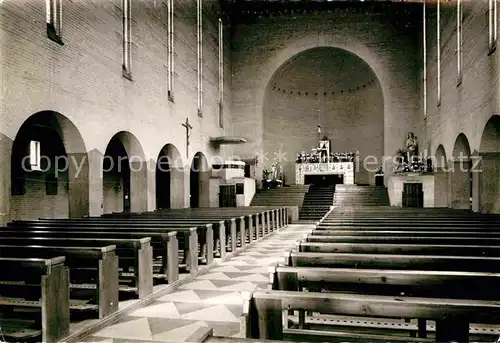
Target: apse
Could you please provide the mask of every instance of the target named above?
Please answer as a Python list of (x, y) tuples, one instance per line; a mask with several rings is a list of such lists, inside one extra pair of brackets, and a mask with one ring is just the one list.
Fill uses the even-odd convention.
[(345, 50), (327, 47), (319, 47), (302, 52), (292, 57), (276, 71), (266, 90), (264, 106), (264, 169), (271, 169), (272, 163), (279, 162), (285, 184), (295, 184), (295, 162), (297, 153), (303, 152), (310, 153), (312, 148), (317, 147), (318, 140), (326, 135), (331, 142), (331, 152), (357, 152), (355, 184), (373, 184), (373, 176), (382, 163), (384, 128), (384, 107), (382, 89), (377, 78), (369, 65), (359, 57)]

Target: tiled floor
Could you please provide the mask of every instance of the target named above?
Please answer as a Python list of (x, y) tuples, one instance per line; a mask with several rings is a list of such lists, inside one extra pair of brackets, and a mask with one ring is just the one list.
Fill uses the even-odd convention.
[(177, 343), (188, 341), (190, 337), (196, 336), (199, 330), (203, 330), (207, 327), (212, 327), (214, 336), (231, 337), (240, 337), (240, 330), (239, 317), (242, 311), (242, 304), (241, 291), (252, 291), (259, 288), (266, 289), (268, 280), (268, 266), (273, 263), (284, 259), (283, 252), (289, 248), (308, 231), (312, 230), (312, 225), (290, 225), (262, 240), (243, 253), (223, 263), (189, 283), (181, 286), (174, 292), (159, 298), (153, 303), (130, 314), (120, 322), (105, 328), (86, 340), (88, 342), (95, 342), (110, 343), (156, 341)]

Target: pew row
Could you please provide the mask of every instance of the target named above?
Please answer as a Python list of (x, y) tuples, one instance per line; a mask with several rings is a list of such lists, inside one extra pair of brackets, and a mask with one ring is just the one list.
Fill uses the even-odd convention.
[(144, 298), (152, 293), (153, 289), (152, 249), (150, 244), (151, 238), (147, 237), (138, 239), (100, 238), (79, 238), (71, 237), (71, 234), (63, 238), (47, 237), (6, 237), (0, 231), (0, 236), (2, 244), (16, 246), (54, 246), (77, 247), (102, 247), (115, 245), (118, 258), (120, 272), (119, 278), (125, 282), (120, 284), (120, 291), (125, 292), (133, 292), (140, 298)]
[[(26, 246), (0, 245), (0, 257), (9, 258), (39, 258), (48, 259), (60, 256), (65, 256), (65, 266), (69, 267), (70, 271), (70, 290), (73, 291), (75, 299), (83, 298), (85, 301), (72, 308), (83, 310), (97, 310), (100, 319), (118, 310), (119, 294), (119, 281), (118, 258), (115, 253), (116, 246), (94, 247), (36, 246)], [(93, 306), (92, 302), (96, 302), (97, 306)]]
[[(64, 256), (56, 256), (49, 259), (0, 257), (0, 267), (3, 272), (0, 276), (1, 280), (0, 287), (0, 307), (2, 314), (1, 324), (2, 328), (2, 335), (15, 341), (19, 340), (40, 338), (45, 342), (56, 342), (69, 334), (70, 305), (69, 300), (69, 273), (64, 264), (65, 260)], [(19, 310), (34, 317), (18, 320), (15, 315)]]
[(213, 238), (212, 224), (205, 224), (197, 227), (187, 223), (167, 225), (163, 223), (138, 222), (134, 223), (114, 221), (106, 222), (93, 222), (85, 220), (65, 221), (52, 220), (41, 223), (38, 221), (18, 221), (7, 224), (7, 230), (19, 230), (52, 231), (67, 232), (71, 231), (88, 232), (104, 231), (117, 236), (131, 232), (135, 233), (140, 232), (143, 237), (151, 237), (155, 234), (160, 233), (167, 234), (170, 232), (175, 232), (177, 236), (177, 241), (181, 238), (183, 242), (182, 248), (184, 251), (184, 260), (187, 264), (187, 268), (191, 273), (195, 273), (198, 269), (198, 235), (199, 231), (206, 240), (207, 250), (207, 263), (211, 262), (214, 255), (209, 253), (213, 250)]
[[(131, 231), (123, 232), (106, 232), (104, 228), (96, 228), (96, 231), (76, 231), (71, 228), (67, 228), (59, 230), (54, 230), (48, 229), (42, 230), (26, 228), (22, 230), (0, 230), (0, 239), (21, 238), (27, 238), (36, 237), (59, 240), (68, 238), (89, 240), (118, 242), (123, 239), (140, 241), (144, 236), (149, 236), (153, 254), (153, 256), (162, 256), (162, 264), (157, 273), (153, 274), (153, 278), (160, 279), (172, 283), (178, 280), (179, 271), (177, 235), (175, 231), (166, 233), (156, 232), (135, 232)], [(120, 264), (122, 259), (119, 258)]]
[[(361, 317), (375, 317), (431, 320), (436, 321), (436, 342), (449, 342), (454, 341), (469, 342), (469, 323), (481, 323), (496, 324), (500, 323), (500, 303), (493, 301), (486, 301), (455, 299), (426, 298), (399, 296), (385, 296), (339, 293), (298, 292), (273, 290), (262, 290), (245, 294), (241, 323), (247, 338), (284, 340), (297, 335), (308, 335), (307, 329), (301, 328), (296, 329), (284, 328), (284, 311), (297, 310), (330, 314), (353, 315)], [(322, 332), (323, 339), (329, 336), (335, 336), (335, 332)], [(410, 338), (405, 337), (405, 341), (411, 341)]]

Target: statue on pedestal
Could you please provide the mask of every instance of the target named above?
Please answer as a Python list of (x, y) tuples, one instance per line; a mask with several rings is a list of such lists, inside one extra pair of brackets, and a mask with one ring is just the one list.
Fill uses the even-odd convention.
[(414, 134), (413, 132), (409, 132), (407, 138), (406, 143), (406, 147), (408, 155), (408, 162), (411, 163), (411, 159), (418, 154), (418, 142), (417, 138)]

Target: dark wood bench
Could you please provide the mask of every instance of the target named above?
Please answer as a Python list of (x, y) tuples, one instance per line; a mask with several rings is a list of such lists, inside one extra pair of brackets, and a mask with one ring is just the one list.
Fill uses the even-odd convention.
[[(304, 289), (318, 291), (325, 290), (380, 295), (400, 295), (437, 298), (448, 298), (486, 300), (500, 300), (500, 273), (421, 270), (366, 269), (345, 268), (307, 267), (270, 266), (270, 285), (272, 290), (300, 291)], [(471, 289), (481, 289), (481, 292), (471, 292)]]
[(406, 244), (396, 243), (383, 243), (379, 242), (369, 243), (349, 243), (341, 242), (337, 243), (327, 242), (302, 242), (297, 245), (297, 251), (301, 252), (320, 253), (347, 253), (352, 254), (356, 253), (365, 254), (390, 254), (413, 255), (427, 255), (470, 256), (500, 257), (500, 246), (476, 245), (443, 245), (438, 243), (434, 244), (420, 244), (412, 243)]
[[(118, 310), (119, 294), (119, 281), (118, 258), (115, 253), (116, 246), (94, 247), (36, 246), (0, 245), (0, 257), (13, 258), (42, 258), (46, 259), (61, 256), (65, 256), (65, 266), (69, 267), (70, 271), (70, 280), (71, 284), (70, 288), (80, 295), (86, 300), (96, 301), (98, 305), (99, 318), (102, 318), (113, 313)], [(81, 309), (87, 309), (84, 304)]]
[(386, 244), (390, 243), (395, 244), (413, 244), (417, 245), (430, 244), (453, 245), (487, 245), (500, 246), (500, 238), (489, 238), (467, 237), (436, 237), (420, 236), (412, 237), (390, 236), (338, 236), (308, 235), (306, 239), (310, 242), (337, 243), (361, 243), (382, 244)]
[[(270, 270), (270, 289), (286, 291), (301, 291), (306, 290), (316, 292), (329, 291), (392, 296), (398, 296), (402, 295), (416, 297), (499, 301), (500, 297), (498, 290), (500, 286), (500, 274), (496, 273), (434, 271), (411, 270), (332, 268), (304, 267), (272, 266)], [(417, 332), (410, 331), (411, 335), (423, 338), (427, 337), (427, 324), (425, 319), (419, 319)], [(298, 310), (298, 321), (299, 327), (304, 328), (306, 319), (304, 311)], [(359, 320), (349, 324), (349, 326), (360, 330)], [(481, 289), (481, 292), (471, 292), (470, 289)], [(382, 331), (386, 330), (385, 326)]]
[[(62, 255), (49, 259), (27, 258), (0, 258), (0, 295), (0, 308), (3, 316), (0, 322), (2, 326), (2, 335), (15, 341), (31, 339), (38, 337), (43, 342), (57, 342), (69, 334), (69, 319), (70, 315), (69, 292), (69, 273), (64, 264), (65, 259)], [(35, 318), (29, 318), (19, 319), (18, 309), (23, 309), (26, 316), (35, 315)]]
[[(455, 299), (379, 296), (358, 294), (303, 292), (268, 290), (263, 290), (247, 294), (244, 303), (242, 318), (242, 325), (245, 329), (245, 336), (250, 338), (282, 340), (302, 335), (308, 335), (308, 330), (283, 328), (283, 313), (287, 310), (311, 311), (329, 314), (355, 315), (362, 317), (403, 318), (410, 319), (414, 318), (436, 321), (436, 342), (449, 342), (454, 341), (469, 342), (469, 323), (481, 323), (496, 324), (500, 323), (500, 303), (493, 301), (486, 301)], [(322, 332), (317, 334), (320, 340), (330, 337), (335, 336), (335, 332)], [(411, 341), (410, 338), (405, 337), (405, 341)]]
[(481, 232), (462, 230), (420, 230), (404, 229), (396, 230), (375, 230), (369, 229), (358, 228), (350, 230), (313, 230), (310, 235), (317, 236), (375, 236), (382, 237), (389, 236), (412, 237), (426, 236), (427, 237), (455, 237), (500, 238), (500, 230), (491, 232), (479, 231)]
[(403, 269), (418, 270), (453, 271), (465, 271), (488, 272), (496, 273), (500, 271), (500, 257), (453, 256), (424, 255), (373, 254), (335, 253), (287, 252), (285, 255), (285, 265), (297, 267), (321, 267), (344, 268), (377, 269), (386, 269), (405, 270)]
[(350, 223), (336, 224), (329, 224), (321, 221), (316, 227), (317, 230), (354, 230), (358, 229), (381, 230), (411, 230), (415, 231), (420, 230), (456, 230), (490, 232), (500, 232), (500, 226), (482, 226), (477, 224), (457, 223), (441, 223), (437, 222), (433, 223), (420, 223), (416, 222), (412, 223), (396, 222), (390, 225), (386, 222), (366, 224), (361, 222), (349, 224)]
[(162, 222), (157, 223), (144, 221), (130, 222), (115, 220), (111, 220), (102, 222), (83, 219), (78, 220), (59, 220), (43, 221), (18, 221), (9, 223), (6, 227), (11, 229), (20, 228), (35, 230), (65, 231), (69, 228), (76, 231), (93, 231), (102, 230), (108, 232), (143, 232), (144, 236), (151, 237), (150, 232), (164, 233), (173, 232), (177, 232), (178, 238), (182, 238), (182, 248), (184, 251), (184, 258), (187, 264), (187, 268), (191, 273), (195, 273), (198, 269), (198, 231), (204, 232), (207, 244), (207, 263), (211, 263), (213, 254), (208, 253), (213, 250), (213, 237), (212, 224), (206, 224), (195, 227), (187, 223), (168, 225)]
[(132, 281), (124, 284), (120, 284), (120, 291), (136, 293), (139, 298), (143, 298), (153, 293), (153, 280), (152, 249), (150, 244), (151, 238), (147, 237), (136, 239), (104, 238), (74, 238), (69, 232), (66, 237), (59, 238), (38, 236), (40, 237), (4, 237), (0, 236), (2, 244), (7, 245), (33, 246), (31, 245), (46, 246), (85, 247), (103, 247), (113, 245), (117, 246), (115, 252), (118, 257), (120, 271), (120, 280)]
[[(209, 223), (205, 221), (184, 220), (172, 221), (167, 219), (157, 218), (111, 218), (91, 217), (93, 218), (71, 219), (41, 219), (31, 223), (40, 223), (49, 225), (66, 225), (74, 227), (97, 225), (112, 229), (120, 227), (125, 228), (145, 228), (157, 230), (162, 230), (166, 229), (178, 232), (179, 247), (184, 251), (185, 261), (188, 265), (188, 269), (196, 271), (198, 267), (198, 261), (196, 261), (196, 265), (187, 261), (191, 259), (191, 253), (195, 260), (199, 260), (208, 264), (213, 261), (214, 251), (214, 226), (219, 230), (224, 230), (224, 221), (213, 221)], [(192, 227), (197, 227), (196, 236), (196, 241), (194, 241), (194, 237), (190, 237)], [(20, 222), (12, 222), (9, 226), (17, 225)], [(192, 250), (190, 243), (193, 243)]]
[[(22, 230), (0, 230), (0, 239), (16, 237), (24, 237), (29, 238), (38, 236), (43, 238), (60, 240), (69, 237), (77, 239), (78, 238), (89, 240), (105, 240), (113, 242), (117, 242), (123, 239), (130, 240), (139, 240), (146, 236), (150, 237), (153, 256), (161, 257), (162, 264), (157, 273), (153, 274), (153, 278), (167, 281), (168, 283), (172, 283), (178, 280), (179, 272), (178, 252), (177, 233), (174, 231), (165, 233), (148, 231), (142, 232), (127, 231), (123, 232), (108, 232), (103, 228), (96, 227), (94, 231), (79, 231), (69, 227), (59, 227), (51, 229), (46, 227), (42, 231), (40, 226), (35, 229), (27, 227)], [(122, 258), (120, 257), (118, 262), (122, 263)]]

